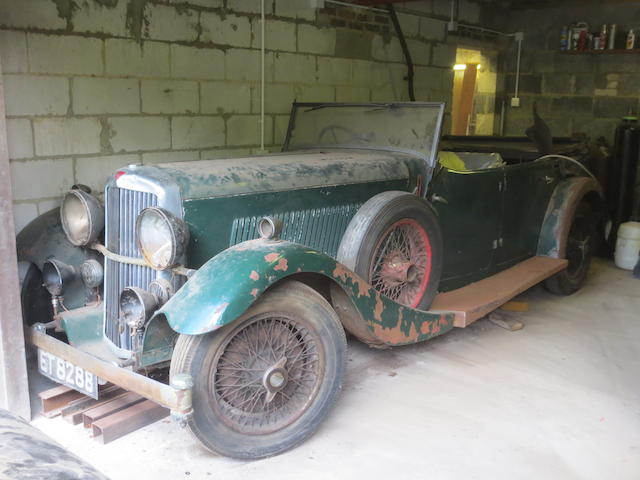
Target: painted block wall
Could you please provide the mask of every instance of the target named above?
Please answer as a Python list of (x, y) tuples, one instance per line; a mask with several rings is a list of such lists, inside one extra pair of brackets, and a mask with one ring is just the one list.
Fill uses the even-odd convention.
[[(505, 122), (506, 134), (521, 134), (532, 123), (531, 112), (533, 101), (537, 102), (539, 112), (557, 136), (585, 133), (595, 139), (602, 136), (612, 145), (614, 129), (621, 117), (631, 112), (638, 114), (640, 106), (640, 49), (630, 54), (568, 54), (560, 52), (560, 33), (563, 26), (579, 21), (588, 22), (591, 31), (599, 31), (602, 24), (617, 24), (617, 31), (626, 33), (630, 27), (640, 34), (640, 7), (637, 2), (627, 4), (614, 2), (609, 5), (603, 2), (597, 4), (565, 7), (550, 7), (531, 10), (515, 10), (508, 13), (497, 26), (508, 31), (524, 31), (520, 86), (522, 102), (520, 108), (507, 107)], [(511, 42), (509, 47), (504, 52), (505, 87), (508, 101), (512, 96), (515, 83), (516, 59), (515, 42)]]
[[(15, 217), (18, 230), (38, 215), (58, 205), (62, 194), (74, 183), (84, 183), (99, 192), (108, 176), (121, 165), (230, 157), (257, 152), (260, 142), (260, 0), (81, 0), (0, 0), (0, 52), (4, 76)], [(317, 10), (315, 0), (267, 0), (266, 59), (266, 149), (277, 152), (284, 138), (291, 101), (386, 101), (407, 99), (404, 62), (399, 43), (385, 14), (331, 5)], [(411, 7), (439, 19), (399, 14), (416, 66), (416, 93), (419, 100), (450, 101), (455, 46), (446, 31), (447, 0), (411, 1)], [(464, 1), (461, 10), (467, 22), (478, 22), (481, 15), (476, 4)]]

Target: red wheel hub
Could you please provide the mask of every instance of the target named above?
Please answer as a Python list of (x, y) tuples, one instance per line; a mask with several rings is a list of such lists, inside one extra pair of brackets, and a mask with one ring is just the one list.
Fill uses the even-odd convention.
[(392, 224), (382, 236), (374, 250), (373, 260), (370, 270), (370, 277), (372, 285), (379, 291), (393, 300), (410, 307), (414, 308), (418, 306), (427, 288), (432, 266), (432, 257), (431, 244), (426, 231), (415, 219), (406, 218)]

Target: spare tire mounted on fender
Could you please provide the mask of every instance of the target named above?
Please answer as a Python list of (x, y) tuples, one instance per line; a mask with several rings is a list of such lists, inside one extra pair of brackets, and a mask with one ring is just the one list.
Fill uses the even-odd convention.
[(427, 310), (436, 295), (441, 274), (443, 245), (441, 231), (437, 216), (432, 206), (425, 200), (410, 193), (398, 191), (389, 191), (374, 196), (360, 208), (349, 224), (340, 244), (337, 260), (371, 283), (377, 290), (393, 300), (408, 307)]

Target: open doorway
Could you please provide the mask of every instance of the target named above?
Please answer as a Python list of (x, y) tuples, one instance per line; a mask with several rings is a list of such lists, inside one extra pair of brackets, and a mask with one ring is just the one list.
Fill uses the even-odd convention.
[(497, 76), (495, 71), (496, 53), (489, 53), (467, 48), (458, 48), (456, 54), (456, 63), (454, 69), (452, 116), (452, 134), (457, 135), (492, 135), (494, 131), (495, 99)]

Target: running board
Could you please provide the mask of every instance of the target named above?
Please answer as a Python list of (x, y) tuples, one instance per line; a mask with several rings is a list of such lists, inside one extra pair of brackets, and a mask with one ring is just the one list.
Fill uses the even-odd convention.
[(455, 316), (454, 327), (463, 328), (486, 315), (519, 294), (547, 278), (565, 269), (568, 262), (563, 259), (559, 259), (543, 256), (538, 256), (527, 259), (510, 268), (485, 279), (445, 293), (438, 294), (430, 308), (433, 311), (442, 311), (453, 312)]

